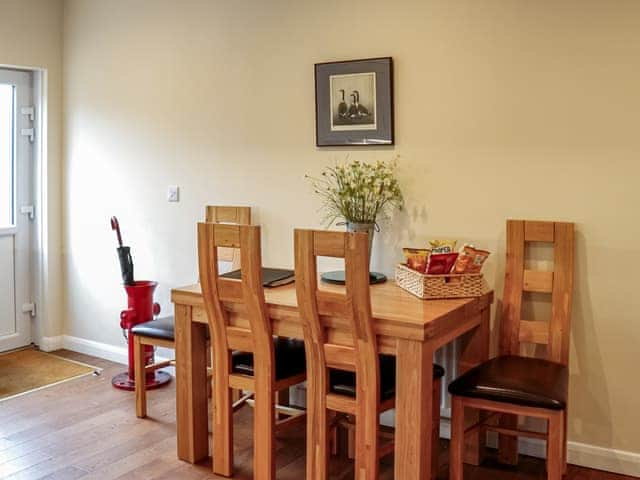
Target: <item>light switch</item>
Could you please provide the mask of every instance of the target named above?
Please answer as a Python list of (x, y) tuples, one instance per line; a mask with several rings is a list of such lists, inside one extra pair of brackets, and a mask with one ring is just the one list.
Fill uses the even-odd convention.
[(169, 185), (167, 191), (167, 201), (170, 202), (179, 202), (179, 186), (177, 185)]

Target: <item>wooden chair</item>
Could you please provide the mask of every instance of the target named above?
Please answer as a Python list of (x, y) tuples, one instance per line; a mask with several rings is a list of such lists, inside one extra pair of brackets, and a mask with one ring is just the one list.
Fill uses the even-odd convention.
[[(134, 336), (134, 372), (135, 378), (143, 378), (145, 373), (176, 364), (171, 360), (145, 365), (143, 352), (145, 345), (175, 349), (174, 325), (175, 323), (173, 315), (138, 324), (131, 329)], [(251, 207), (239, 206), (206, 206), (205, 217), (207, 222), (216, 223), (222, 223), (251, 224)], [(136, 410), (137, 417), (142, 418), (146, 417), (147, 413), (146, 390), (144, 382), (136, 382), (135, 388)], [(229, 262), (232, 270), (240, 267), (240, 255), (238, 249), (228, 248), (221, 249), (218, 259), (221, 262)]]
[[(366, 234), (305, 230), (296, 229), (295, 234), (295, 264), (297, 299), (302, 319), (307, 359), (307, 433), (306, 478), (316, 480), (328, 479), (328, 465), (330, 432), (339, 417), (329, 411), (355, 416), (355, 475), (358, 480), (378, 479), (379, 458), (393, 451), (393, 434), (387, 429), (379, 426), (379, 413), (395, 407), (395, 357), (379, 355), (372, 316), (369, 286), (368, 238)], [(346, 282), (345, 293), (318, 289), (317, 256), (345, 258)], [(437, 386), (434, 390), (434, 405), (440, 405), (440, 385), (443, 369), (437, 366), (434, 370)], [(325, 317), (340, 318), (340, 333), (327, 329), (323, 321)], [(378, 440), (380, 436), (388, 440), (384, 444)]]
[[(231, 388), (254, 392), (254, 479), (275, 480), (274, 437), (276, 429), (297, 424), (304, 420), (303, 412), (296, 412), (289, 408), (279, 411), (290, 415), (285, 419), (276, 421), (275, 393), (302, 382), (306, 379), (304, 343), (299, 340), (274, 339), (264, 297), (259, 226), (198, 223), (198, 247), (201, 287), (211, 335), (214, 360), (213, 378), (214, 400), (213, 425), (213, 472), (225, 476), (233, 475), (233, 412), (248, 396), (232, 405)], [(218, 275), (218, 247), (240, 248), (241, 280), (224, 279)], [(248, 324), (234, 318), (234, 311), (242, 310), (249, 319)]]
[[(452, 397), (450, 480), (462, 480), (464, 436), (467, 433), (487, 430), (499, 432), (500, 459), (517, 463), (517, 436), (547, 439), (547, 479), (560, 480), (566, 471), (566, 436), (569, 346), (574, 267), (574, 226), (570, 223), (508, 220), (507, 225), (507, 258), (500, 339), (500, 356), (471, 369), (448, 386)], [(525, 247), (528, 242), (549, 242), (554, 246), (554, 272), (529, 270), (525, 266)], [(522, 319), (522, 300), (524, 291), (551, 294), (551, 317), (548, 322)], [(517, 415), (546, 419), (548, 425), (547, 434), (518, 429)], [(481, 422), (465, 429), (464, 408), (474, 408), (494, 413)], [(546, 359), (521, 356), (521, 343), (546, 345)]]

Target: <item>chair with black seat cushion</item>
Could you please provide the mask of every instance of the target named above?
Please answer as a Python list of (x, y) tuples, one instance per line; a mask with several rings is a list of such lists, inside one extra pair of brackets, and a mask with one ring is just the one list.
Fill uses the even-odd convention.
[[(274, 338), (264, 295), (262, 272), (260, 226), (198, 223), (198, 251), (201, 288), (210, 331), (214, 361), (213, 376), (214, 405), (213, 420), (213, 472), (218, 475), (233, 476), (233, 413), (238, 403), (232, 404), (231, 389), (253, 392), (254, 420), (254, 446), (253, 477), (257, 479), (275, 480), (275, 430), (304, 422), (304, 411), (295, 411), (291, 408), (277, 410), (274, 399), (275, 393), (300, 383), (306, 379), (304, 344), (301, 340)], [(241, 280), (221, 277), (218, 270), (218, 247), (240, 248)], [(287, 418), (276, 420), (276, 413), (286, 414)], [(236, 317), (237, 312), (242, 312), (242, 321)]]
[[(462, 480), (464, 434), (473, 431), (495, 431), (499, 433), (499, 459), (507, 463), (517, 463), (517, 437), (522, 436), (547, 439), (547, 479), (560, 480), (566, 471), (566, 436), (570, 326), (574, 269), (574, 228), (573, 223), (508, 220), (507, 225), (507, 258), (500, 338), (500, 355), (468, 371), (450, 384), (449, 391), (452, 396), (452, 408), (450, 462), (450, 480)], [(524, 292), (546, 293), (551, 295), (551, 318), (547, 321), (536, 321), (522, 318), (522, 301)], [(526, 245), (531, 242), (543, 242), (554, 245), (554, 271), (529, 270), (525, 265)], [(518, 429), (518, 415), (545, 419), (548, 426), (546, 434)], [(493, 413), (477, 424), (464, 429), (464, 408), (474, 408)], [(546, 345), (546, 358), (524, 357), (521, 353), (521, 344)]]
[[(173, 315), (138, 324), (131, 329), (134, 336), (134, 370), (135, 378), (142, 378), (145, 373), (176, 364), (173, 360), (146, 365), (143, 352), (145, 345), (175, 349), (174, 325), (175, 321)], [(251, 207), (241, 206), (216, 206), (210, 205), (206, 206), (205, 215), (206, 221), (212, 223), (220, 223), (251, 224)], [(136, 417), (144, 418), (147, 414), (146, 392), (145, 383), (135, 381)], [(228, 248), (222, 248), (217, 261), (229, 263), (232, 270), (240, 267), (240, 255), (238, 249)]]
[(146, 387), (145, 381), (139, 381), (139, 379), (143, 379), (148, 372), (176, 364), (173, 360), (158, 362), (148, 365), (145, 364), (144, 346), (149, 345), (155, 347), (162, 347), (171, 349), (175, 349), (174, 332), (174, 326), (175, 322), (173, 316), (169, 316), (152, 320), (135, 325), (131, 330), (134, 342), (134, 361), (135, 389), (136, 417), (143, 418), (147, 416)]
[[(302, 321), (307, 358), (307, 435), (306, 478), (320, 480), (328, 478), (328, 466), (330, 435), (333, 426), (347, 415), (349, 429), (354, 423), (350, 420), (355, 416), (355, 464), (356, 478), (364, 480), (377, 479), (379, 471), (379, 458), (393, 452), (393, 430), (379, 426), (379, 414), (395, 406), (396, 361), (394, 356), (379, 355), (370, 301), (368, 241), (366, 234), (295, 229), (295, 267), (297, 299)], [(345, 291), (318, 289), (317, 257), (329, 257), (344, 258), (346, 275)], [(324, 317), (344, 319), (345, 334), (339, 342), (327, 336)], [(439, 424), (440, 387), (443, 368), (434, 365), (434, 413), (436, 417), (434, 426)], [(434, 445), (436, 458), (438, 441)], [(439, 434), (435, 427), (434, 436)]]
[(174, 341), (174, 329), (175, 323), (173, 317), (163, 317), (135, 325), (132, 329), (132, 333), (135, 335), (139, 335), (145, 337), (149, 337), (163, 340)]

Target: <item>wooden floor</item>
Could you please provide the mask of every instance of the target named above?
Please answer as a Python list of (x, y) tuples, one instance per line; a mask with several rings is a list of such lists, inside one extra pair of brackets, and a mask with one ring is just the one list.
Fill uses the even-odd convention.
[[(110, 384), (110, 378), (124, 368), (120, 365), (69, 352), (58, 352), (63, 355), (104, 368), (103, 375), (85, 377), (0, 403), (0, 479), (97, 479), (191, 479), (220, 478), (210, 474), (210, 463), (193, 466), (180, 461), (176, 458), (174, 382), (171, 387), (149, 393), (149, 419), (142, 420), (135, 418), (133, 394), (113, 389)], [(468, 467), (465, 471), (465, 480), (521, 480), (546, 478), (543, 461), (523, 456), (517, 469), (500, 466), (490, 460), (481, 468)], [(278, 443), (278, 479), (297, 480), (304, 478), (304, 431), (279, 436)], [(251, 410), (246, 408), (236, 416), (236, 479), (251, 479)], [(570, 466), (568, 480), (620, 480), (632, 478)], [(333, 479), (354, 478), (349, 460), (335, 459), (332, 464)], [(393, 460), (391, 456), (384, 464), (381, 479), (393, 479)], [(439, 479), (447, 479), (447, 459), (446, 442), (444, 442)]]

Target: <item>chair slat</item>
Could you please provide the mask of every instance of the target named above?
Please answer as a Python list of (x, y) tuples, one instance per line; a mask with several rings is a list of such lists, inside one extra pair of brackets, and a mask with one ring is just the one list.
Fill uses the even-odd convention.
[[(243, 206), (216, 206), (211, 205), (206, 206), (205, 217), (207, 223), (220, 223), (251, 224), (251, 207)], [(238, 269), (240, 264), (240, 257), (238, 248), (232, 248), (220, 247), (218, 250), (218, 260), (224, 262), (230, 262), (232, 265), (232, 269)]]
[(344, 294), (324, 291), (317, 291), (316, 296), (317, 306), (319, 315), (328, 316), (336, 316), (344, 318), (348, 315), (346, 298)]
[(549, 341), (549, 323), (544, 321), (533, 321), (523, 320), (520, 322), (519, 337), (519, 342), (542, 344), (546, 345)]
[(238, 225), (226, 224), (216, 224), (217, 228), (215, 230), (214, 245), (217, 247), (225, 247), (240, 248), (240, 230)]
[(528, 242), (538, 241), (541, 242), (554, 242), (554, 222), (536, 221), (525, 221), (524, 224), (525, 235), (524, 240)]
[(233, 350), (238, 350), (248, 352), (253, 352), (254, 348), (253, 336), (250, 330), (232, 326), (226, 327), (228, 349)]
[(523, 278), (523, 290), (528, 292), (551, 293), (553, 288), (553, 271), (545, 271), (525, 270)]
[(556, 222), (555, 227), (554, 273), (554, 286), (552, 296), (552, 311), (549, 334), (548, 358), (568, 366), (570, 341), (570, 326), (572, 307), (574, 272), (574, 227), (572, 223), (564, 223)]
[(251, 208), (246, 206), (242, 207), (236, 206), (207, 206), (205, 218), (207, 223), (226, 223), (247, 224), (251, 224)]
[(235, 389), (239, 390), (252, 391), (255, 389), (254, 382), (254, 377), (240, 374), (232, 374), (228, 376), (228, 383), (229, 387)]
[(344, 234), (341, 232), (323, 232), (325, 235), (314, 235), (313, 243), (314, 253), (315, 257), (320, 256), (342, 258), (345, 256), (345, 243)]
[(500, 354), (519, 354), (519, 334), (518, 330), (522, 307), (522, 294), (524, 278), (524, 264), (525, 222), (518, 220), (507, 220), (507, 258), (505, 272), (505, 282), (503, 298), (503, 306), (501, 322), (500, 349)]
[(239, 303), (244, 302), (242, 285), (241, 281), (232, 279), (218, 278), (217, 281), (220, 300), (224, 302), (230, 302)]
[(354, 347), (326, 343), (324, 346), (324, 350), (326, 359), (327, 367), (343, 370), (351, 371), (355, 371), (356, 368), (355, 351)]
[(329, 343), (346, 346), (353, 347), (353, 336), (350, 331), (340, 329), (332, 328), (329, 330), (327, 330), (326, 337), (326, 342)]
[(356, 413), (356, 399), (342, 395), (332, 393), (326, 394), (326, 404), (328, 409), (345, 413), (355, 415)]

